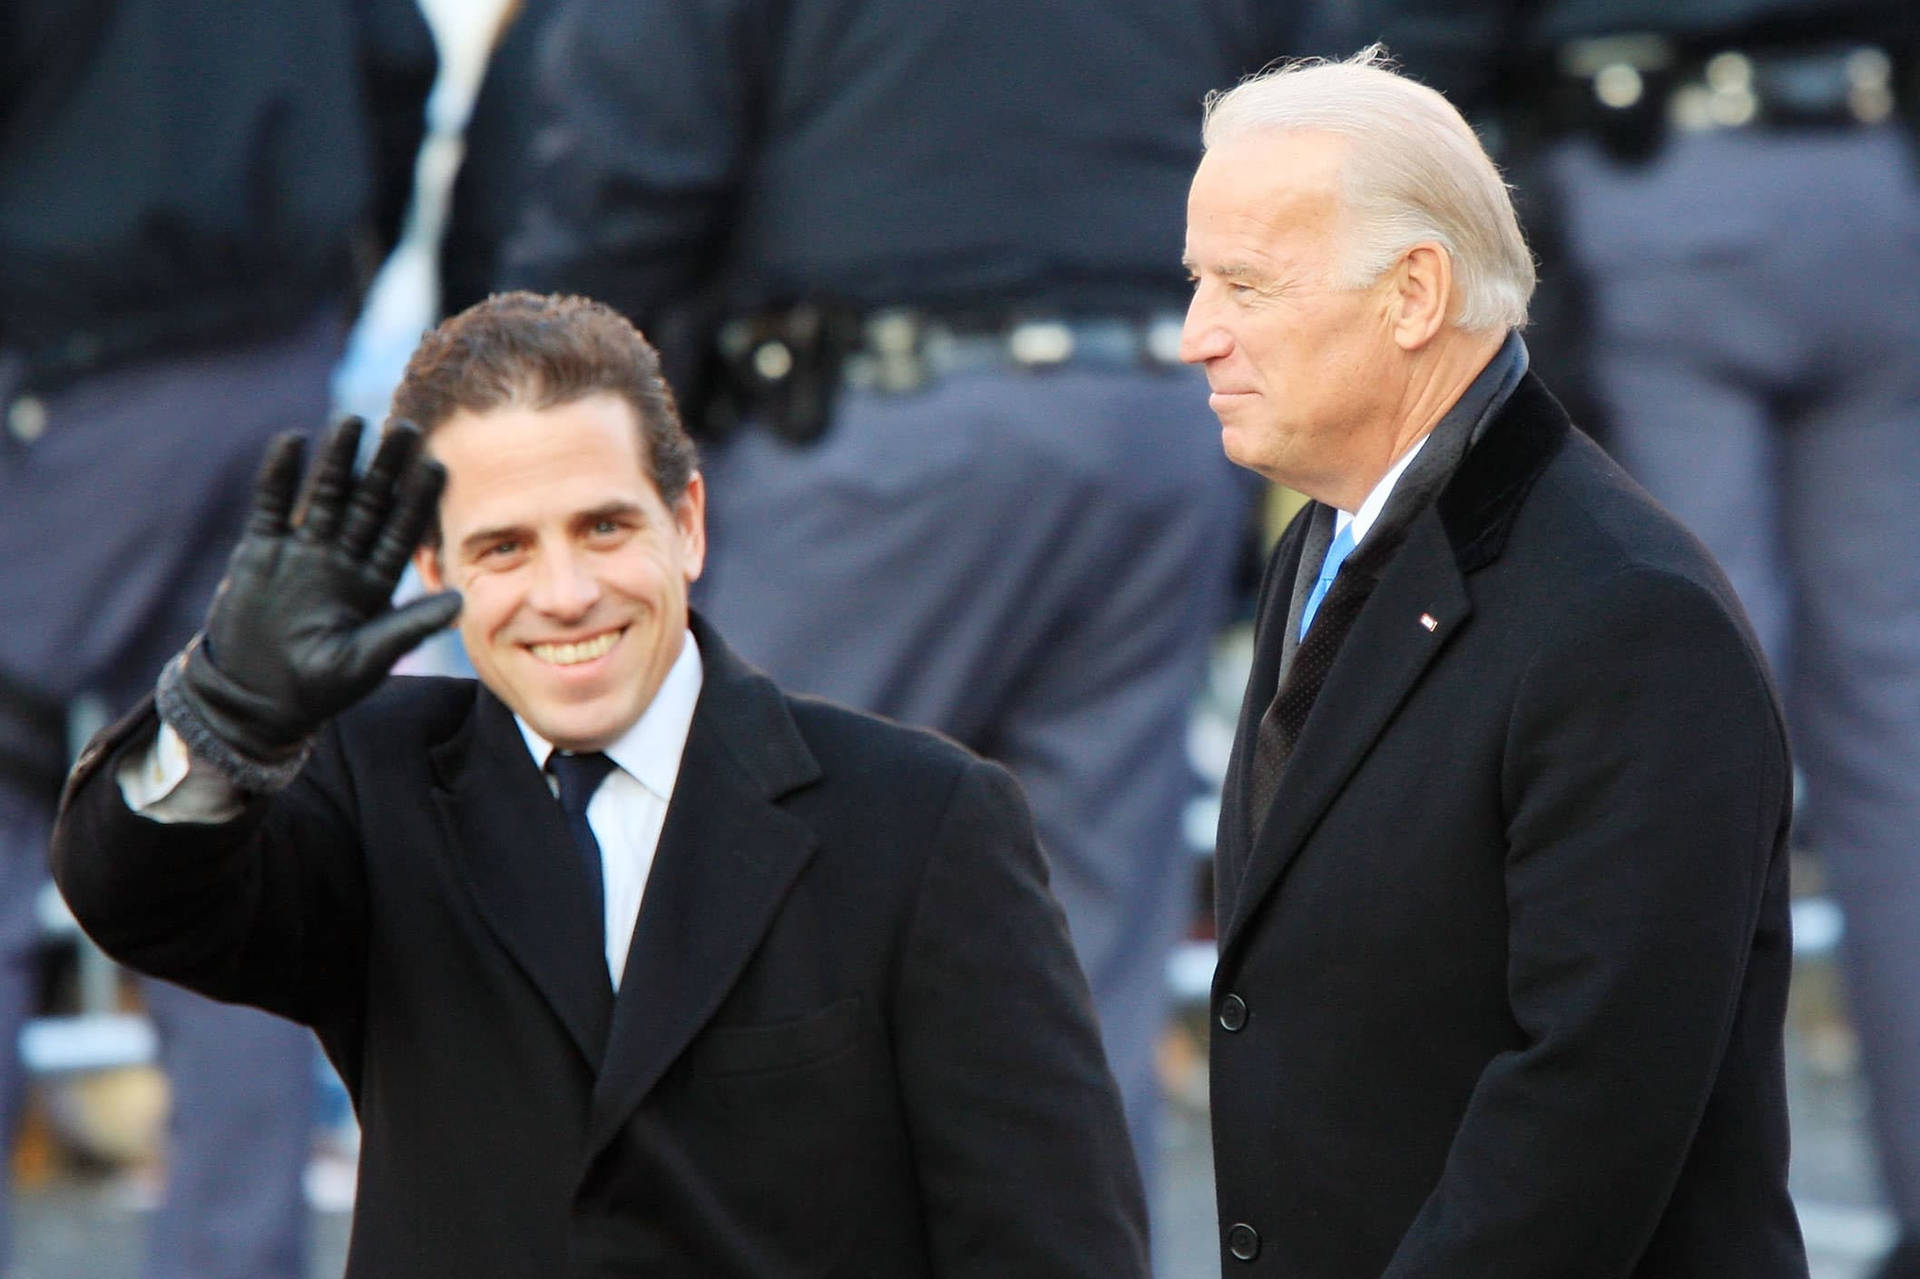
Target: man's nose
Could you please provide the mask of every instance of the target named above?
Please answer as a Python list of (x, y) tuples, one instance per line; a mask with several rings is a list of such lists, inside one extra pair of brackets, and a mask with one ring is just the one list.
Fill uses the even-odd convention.
[(1201, 364), (1226, 354), (1231, 346), (1231, 340), (1225, 329), (1212, 318), (1211, 311), (1200, 290), (1196, 290), (1188, 308), (1182, 328), (1179, 355), (1182, 361), (1191, 364)]
[(542, 612), (557, 618), (570, 620), (580, 618), (598, 601), (600, 586), (589, 557), (571, 549), (541, 555), (536, 565), (530, 602)]

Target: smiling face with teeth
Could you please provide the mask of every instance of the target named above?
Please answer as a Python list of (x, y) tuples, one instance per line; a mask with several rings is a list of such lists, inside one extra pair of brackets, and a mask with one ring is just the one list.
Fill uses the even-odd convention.
[(617, 395), (602, 393), (544, 409), (509, 405), (479, 413), (461, 409), (431, 431), (426, 448), (449, 472), (440, 507), (440, 547), (421, 549), (415, 563), (429, 588), (453, 587), (464, 596), (459, 632), (479, 678), (542, 736), (565, 750), (602, 750), (641, 717), (682, 648), (686, 633), (688, 587), (700, 574), (704, 557), (704, 485), (697, 472), (675, 503), (664, 502), (647, 470), (635, 408)]

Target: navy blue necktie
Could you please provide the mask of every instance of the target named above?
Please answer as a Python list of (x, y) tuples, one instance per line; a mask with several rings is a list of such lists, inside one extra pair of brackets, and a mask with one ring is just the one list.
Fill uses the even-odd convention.
[(616, 766), (608, 756), (598, 752), (579, 754), (556, 750), (550, 754), (546, 767), (558, 782), (558, 799), (568, 827), (584, 864), (592, 891), (593, 919), (604, 928), (604, 898), (602, 853), (586, 816), (588, 805), (597, 788)]

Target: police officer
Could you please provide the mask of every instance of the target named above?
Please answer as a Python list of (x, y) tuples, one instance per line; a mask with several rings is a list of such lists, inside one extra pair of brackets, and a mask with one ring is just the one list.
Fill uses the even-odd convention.
[(1920, 947), (1920, 689), (1920, 300), (1904, 283), (1920, 274), (1920, 176), (1913, 123), (1920, 118), (1920, 11), (1906, 0), (1556, 0), (1533, 6), (1463, 5), (1447, 24), (1392, 0), (1361, 5), (1365, 37), (1382, 36), (1416, 74), (1537, 136), (1571, 249), (1590, 292), (1593, 385), (1609, 412), (1608, 443), (1618, 459), (1704, 539), (1730, 575), (1786, 688), (1805, 789), (1798, 841), (1822, 858), (1847, 922), (1843, 956), (1885, 1182), (1904, 1236), (1879, 1273), (1883, 1279), (1920, 1275)]
[(530, 157), (537, 125), (536, 65), (544, 29), (557, 7), (557, 0), (518, 0), (506, 7), (463, 131), (463, 153), (448, 200), (447, 219), (439, 242), (440, 308), (443, 315), (454, 315), (489, 295), (499, 274), (503, 246), (534, 178)]
[[(0, 616), (0, 1132), (11, 1143), (22, 1084), (14, 1047), (30, 1003), (47, 835), (67, 757), (69, 707), (85, 694), (111, 712), (139, 697), (156, 665), (198, 626), (246, 507), (253, 462), (272, 433), (319, 425), (356, 287), (398, 233), (435, 62), (430, 34), (411, 0), (286, 0), (236, 7), (209, 0), (25, 0), (0, 8), (0, 426), (0, 554), (7, 590)], [(149, 1279), (291, 1279), (305, 1273), (303, 1172), (310, 1153), (315, 1049), (304, 1029), (155, 983), (145, 988), (172, 1086), (168, 1192), (154, 1219)]]
[(1165, 956), (1191, 909), (1179, 817), (1192, 789), (1184, 729), (1211, 636), (1223, 620), (1248, 505), (1246, 488), (1220, 454), (1202, 383), (1177, 367), (1183, 210), (1205, 91), (1296, 47), (1296, 6), (1219, 0), (788, 0), (571, 0), (555, 18), (544, 57), (553, 112), (534, 201), (509, 251), (506, 284), (591, 293), (628, 311), (677, 361), (672, 377), (710, 437), (711, 555), (700, 606), (781, 682), (942, 730), (1011, 767), (1028, 790), (1096, 1003), (1143, 1164), (1152, 1169), (1157, 1098), (1152, 1051), (1165, 1016)]

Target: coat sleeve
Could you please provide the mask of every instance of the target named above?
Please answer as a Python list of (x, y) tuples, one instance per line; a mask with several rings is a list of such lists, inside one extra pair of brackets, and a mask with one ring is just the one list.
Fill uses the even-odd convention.
[(523, 204), (537, 189), (529, 168), (536, 128), (535, 59), (556, 7), (554, 0), (522, 0), (508, 14), (487, 64), (466, 124), (462, 157), (453, 185), (439, 249), (441, 273), (441, 309), (444, 314), (456, 313), (484, 299), (497, 282), (505, 239), (513, 230)]
[(751, 0), (565, 0), (546, 27), (536, 56), (534, 82), (540, 120), (532, 158), (534, 175), (517, 229), (507, 238), (501, 286), (587, 294), (619, 308), (643, 328), (706, 287), (710, 265), (726, 243), (734, 198), (748, 163), (760, 115), (771, 19)]
[(1063, 915), (1047, 887), (1047, 873), (1024, 802), (1010, 777), (995, 766), (974, 763), (956, 787), (925, 870), (892, 997), (895, 1049), (936, 1274), (941, 1279), (1122, 1279), (1148, 1275), (1144, 1201), (1120, 1102), (1099, 1041), (1090, 995), (1071, 946)]
[(316, 1027), (335, 1025), (357, 1007), (365, 964), (366, 889), (353, 816), (328, 778), (340, 776), (337, 741), (328, 731), (298, 781), (272, 798), (253, 798), (241, 815), (225, 823), (157, 823), (127, 809), (116, 778), (121, 758), (149, 747), (159, 722), (149, 702), (97, 737), (77, 762), (63, 798), (50, 849), (54, 880), (85, 931), (107, 953), (128, 966), (227, 1002), (249, 1004)]
[(380, 255), (390, 253), (401, 237), (406, 211), (413, 192), (415, 163), (426, 132), (425, 106), (439, 66), (434, 39), (416, 0), (355, 0), (352, 10), (357, 37), (357, 58), (372, 147), (375, 228)]
[(1477, 1081), (1437, 1185), (1400, 1244), (1384, 1279), (1500, 1279), (1551, 1275), (1574, 1279), (1629, 1276), (1659, 1222), (1711, 1095), (1737, 1015), (1781, 1020), (1785, 990), (1749, 991), (1748, 972), (1758, 937), (1787, 935), (1785, 826), (1790, 810), (1790, 773), (1781, 718), (1756, 647), (1718, 596), (1676, 575), (1637, 569), (1619, 573), (1583, 601), (1530, 660), (1519, 684), (1501, 783), (1507, 820), (1508, 998), (1524, 1043), (1492, 1059)]

